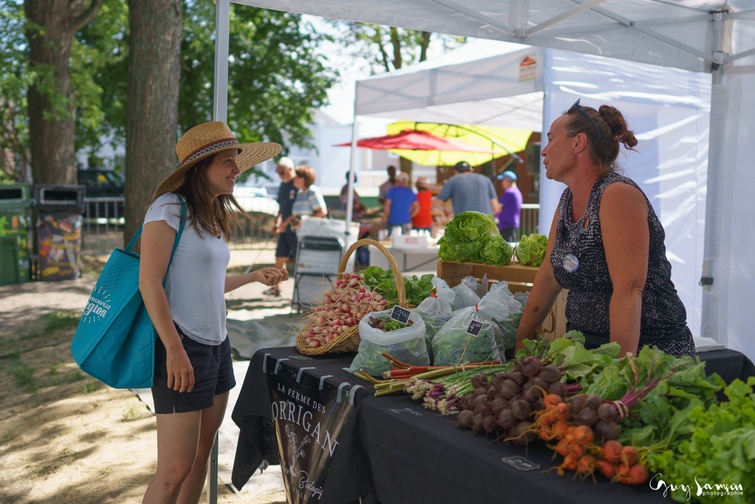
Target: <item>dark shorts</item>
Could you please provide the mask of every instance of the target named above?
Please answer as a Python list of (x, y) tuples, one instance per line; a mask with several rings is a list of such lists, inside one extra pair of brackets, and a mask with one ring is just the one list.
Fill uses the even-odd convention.
[(191, 392), (178, 392), (167, 387), (166, 350), (158, 336), (155, 347), (155, 374), (152, 392), (155, 410), (155, 414), (164, 414), (196, 411), (213, 407), (215, 396), (227, 392), (236, 385), (233, 369), (230, 341), (228, 337), (218, 346), (204, 345), (182, 335), (179, 329), (182, 339), (182, 343), (186, 351), (194, 370), (195, 385)]
[(288, 230), (278, 235), (278, 242), (276, 250), (275, 258), (284, 257), (288, 259), (293, 259), (296, 257), (297, 245), (297, 237), (295, 233)]

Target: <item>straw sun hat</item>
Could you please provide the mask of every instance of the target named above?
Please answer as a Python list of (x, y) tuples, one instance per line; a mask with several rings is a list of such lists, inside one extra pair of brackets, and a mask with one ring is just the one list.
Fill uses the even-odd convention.
[(178, 141), (176, 147), (176, 153), (180, 162), (180, 166), (161, 182), (155, 191), (154, 196), (173, 191), (181, 185), (185, 175), (189, 169), (200, 161), (222, 151), (234, 148), (240, 150), (236, 162), (241, 173), (250, 168), (277, 155), (281, 150), (281, 146), (276, 143), (267, 142), (239, 143), (227, 125), (222, 122), (207, 122), (194, 127), (187, 131)]

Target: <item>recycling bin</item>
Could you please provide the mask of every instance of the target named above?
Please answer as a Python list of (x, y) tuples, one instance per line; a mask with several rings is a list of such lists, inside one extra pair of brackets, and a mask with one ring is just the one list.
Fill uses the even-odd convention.
[(2, 184), (0, 188), (0, 285), (16, 284), (29, 281), (31, 277), (30, 258), (30, 214), (32, 203), (28, 184)]
[(42, 280), (64, 280), (80, 278), (81, 270), (79, 257), (81, 248), (81, 235), (85, 202), (85, 185), (35, 185), (35, 204), (37, 211), (38, 277)]

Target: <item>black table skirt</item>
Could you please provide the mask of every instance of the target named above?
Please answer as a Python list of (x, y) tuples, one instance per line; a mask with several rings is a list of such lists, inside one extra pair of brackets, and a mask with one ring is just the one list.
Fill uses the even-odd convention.
[[(542, 502), (580, 503), (609, 501), (613, 504), (661, 501), (663, 492), (652, 491), (647, 485), (635, 486), (611, 484), (602, 477), (595, 483), (556, 474), (551, 451), (538, 441), (525, 448), (497, 442), (492, 438), (453, 426), (453, 418), (422, 408), (421, 403), (404, 394), (374, 397), (370, 385), (345, 371), (354, 357), (353, 353), (311, 357), (302, 356), (292, 347), (260, 349), (253, 358), (231, 417), (241, 430), (232, 475), (233, 485), (241, 489), (263, 460), (279, 464), (274, 428), (270, 419), (270, 399), (265, 370), (270, 366), (286, 367), (289, 371), (313, 376), (337, 386), (347, 384), (351, 388), (357, 413), (355, 423), (346, 430), (350, 438), (347, 449), (341, 448), (328, 475), (327, 502), (349, 503), (362, 496), (364, 502), (400, 503), (491, 502), (523, 503)], [(729, 350), (719, 350), (699, 354), (709, 372), (717, 372), (728, 381), (755, 374), (755, 367), (743, 354)], [(521, 457), (540, 468), (527, 471), (517, 469), (501, 460), (506, 457)]]

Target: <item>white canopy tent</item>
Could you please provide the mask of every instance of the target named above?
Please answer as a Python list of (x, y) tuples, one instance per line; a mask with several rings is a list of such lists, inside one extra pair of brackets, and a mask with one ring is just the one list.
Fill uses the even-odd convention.
[[(706, 74), (569, 52), (478, 39), (439, 58), (400, 71), (380, 75), (356, 82), (355, 116), (389, 117), (434, 122), (440, 120), (546, 131), (551, 123), (580, 96), (586, 105), (612, 104), (624, 113), (640, 142), (637, 153), (628, 153), (619, 160), (627, 175), (639, 182), (665, 226), (668, 255), (673, 267), (673, 280), (687, 309), (689, 325), (695, 335), (700, 335), (702, 289), (698, 284), (704, 237), (705, 186), (707, 167), (707, 145), (710, 105), (710, 76)], [(540, 231), (547, 234), (564, 185), (541, 177), (540, 196)]]
[[(755, 143), (751, 139), (755, 124), (755, 95), (749, 91), (755, 86), (755, 8), (751, 0), (588, 0), (582, 2), (562, 0), (465, 0), (463, 4), (453, 0), (387, 0), (380, 2), (359, 0), (234, 0), (238, 3), (273, 9), (458, 35), (507, 41), (710, 73), (713, 77), (705, 224), (704, 256), (697, 266), (703, 280), (701, 333), (755, 359), (755, 339), (750, 336), (749, 300), (753, 298), (755, 270), (755, 235), (746, 217), (755, 214), (755, 172), (747, 169), (755, 154)], [(227, 86), (228, 20), (231, 0), (217, 0), (216, 81), (215, 117), (222, 121), (226, 118)], [(570, 103), (546, 103), (545, 111), (566, 109)]]

